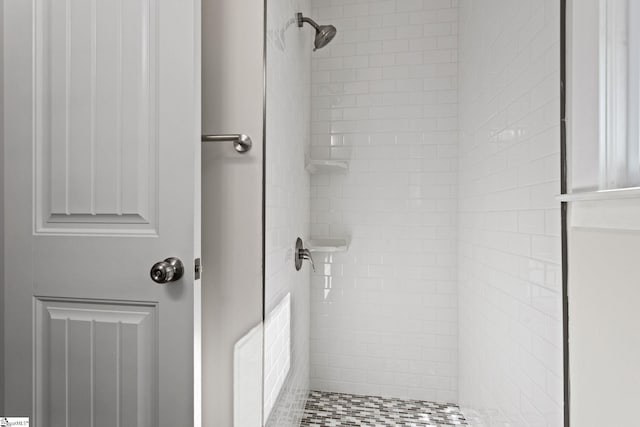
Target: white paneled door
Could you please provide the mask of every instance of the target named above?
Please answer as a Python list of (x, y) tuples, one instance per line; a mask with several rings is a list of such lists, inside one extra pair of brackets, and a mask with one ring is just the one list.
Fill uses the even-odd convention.
[[(4, 0), (4, 44), (6, 245), (5, 306), (5, 413), (12, 416), (30, 416), (37, 427), (167, 427), (200, 425), (199, 408), (199, 281), (194, 278), (194, 260), (200, 252), (200, 2), (196, 0)], [(150, 276), (151, 266), (169, 257), (182, 259), (185, 274), (178, 280), (158, 285)]]

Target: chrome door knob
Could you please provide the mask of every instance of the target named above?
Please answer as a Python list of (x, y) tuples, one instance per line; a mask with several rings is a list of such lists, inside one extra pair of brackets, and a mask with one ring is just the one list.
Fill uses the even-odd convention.
[(150, 276), (153, 281), (160, 284), (165, 284), (179, 280), (184, 275), (184, 266), (180, 259), (176, 258), (168, 258), (163, 261), (157, 263), (153, 265), (150, 271)]

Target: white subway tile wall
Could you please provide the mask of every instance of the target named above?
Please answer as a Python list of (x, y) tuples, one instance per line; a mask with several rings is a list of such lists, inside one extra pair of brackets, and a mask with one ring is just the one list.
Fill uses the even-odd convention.
[(560, 210), (553, 196), (560, 192), (559, 81), (559, 52), (560, 2), (555, 0), (460, 0), (460, 153), (459, 196), (460, 404), (468, 408), (464, 413), (478, 425), (563, 426)]
[(268, 417), (271, 413), (281, 392), (290, 371), (291, 363), (291, 295), (289, 292), (276, 307), (272, 309), (265, 320), (264, 329), (264, 389), (265, 393), (263, 398), (264, 414)]
[[(309, 333), (310, 275), (308, 267), (298, 273), (294, 267), (293, 250), (297, 236), (305, 239), (309, 237), (310, 199), (310, 180), (305, 168), (305, 161), (310, 149), (310, 112), (312, 31), (302, 30), (296, 26), (295, 14), (300, 11), (308, 13), (310, 9), (309, 0), (268, 0), (267, 11), (267, 71), (266, 138), (266, 224), (265, 307), (268, 319), (285, 296), (290, 293), (290, 354), (276, 351), (277, 343), (271, 341), (271, 335), (265, 335), (265, 422), (272, 427), (299, 426), (309, 388)], [(286, 366), (286, 358), (290, 358), (290, 369), (283, 384), (280, 372), (274, 376), (278, 366)]]
[(457, 50), (458, 17), (457, 0), (312, 0), (312, 17), (322, 24), (335, 24), (339, 33), (331, 44), (312, 55), (312, 157), (319, 159), (347, 159), (351, 169), (344, 175), (314, 175), (311, 180), (311, 232), (313, 237), (346, 237), (352, 240), (347, 253), (315, 254), (318, 272), (312, 276), (311, 317), (311, 387), (319, 390), (447, 402), (458, 401), (457, 356), (458, 337), (457, 256), (457, 146), (458, 137)]

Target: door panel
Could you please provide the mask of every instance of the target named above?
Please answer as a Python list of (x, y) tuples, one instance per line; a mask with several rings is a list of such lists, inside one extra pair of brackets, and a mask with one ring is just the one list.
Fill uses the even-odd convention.
[(157, 233), (158, 185), (158, 104), (157, 67), (158, 14), (156, 2), (149, 0), (123, 1), (47, 1), (36, 1), (36, 53), (34, 58), (36, 73), (36, 119), (37, 123), (35, 168), (36, 180), (36, 233), (62, 232), (66, 233)]
[[(200, 5), (198, 0), (62, 0), (29, 2), (10, 0), (4, 2), (5, 105), (6, 147), (5, 175), (6, 213), (6, 294), (5, 411), (18, 416), (31, 415), (35, 426), (149, 426), (200, 425), (199, 403), (200, 283), (194, 279), (193, 260), (200, 255), (200, 83)], [(180, 280), (160, 286), (149, 278), (150, 266), (171, 256), (182, 259), (186, 272)]]
[(157, 396), (155, 384), (155, 374), (157, 370), (157, 358), (154, 350), (158, 343), (157, 318), (157, 304), (133, 304), (97, 303), (93, 301), (37, 298), (35, 306), (35, 365), (35, 378), (37, 398), (36, 418), (51, 420), (50, 426), (66, 426), (68, 419), (70, 425), (87, 426), (110, 426), (118, 417), (123, 425), (157, 425)]

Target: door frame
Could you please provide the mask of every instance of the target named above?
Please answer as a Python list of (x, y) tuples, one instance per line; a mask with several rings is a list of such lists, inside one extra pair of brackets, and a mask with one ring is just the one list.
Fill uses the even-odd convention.
[[(568, 205), (567, 201), (561, 201), (561, 241), (562, 299), (563, 375), (564, 415), (564, 427), (570, 427), (570, 391), (569, 358), (569, 317), (568, 294)], [(561, 160), (560, 169), (560, 175), (561, 194), (567, 194), (568, 189), (567, 136), (567, 33), (567, 0), (560, 0), (560, 117), (560, 156)]]
[[(5, 105), (4, 98), (4, 55), (0, 54), (0, 318), (4, 322), (4, 288), (5, 284), (4, 279), (4, 208), (4, 185), (5, 181), (4, 172), (4, 112)], [(0, 384), (4, 384), (4, 353), (5, 349), (4, 336), (4, 327), (0, 327)], [(4, 0), (0, 0), (0, 45), (4, 52)], [(0, 414), (4, 414), (4, 387), (0, 387)]]

